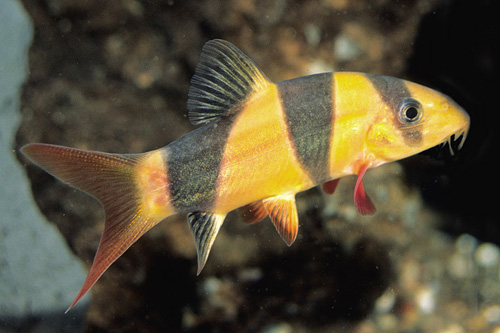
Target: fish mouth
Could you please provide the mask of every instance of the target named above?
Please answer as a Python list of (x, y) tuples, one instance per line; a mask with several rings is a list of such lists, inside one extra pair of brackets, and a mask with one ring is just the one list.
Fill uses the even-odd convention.
[(441, 149), (448, 145), (451, 156), (454, 156), (456, 151), (460, 150), (463, 146), (467, 137), (469, 130), (469, 126), (467, 126), (454, 133), (439, 145)]

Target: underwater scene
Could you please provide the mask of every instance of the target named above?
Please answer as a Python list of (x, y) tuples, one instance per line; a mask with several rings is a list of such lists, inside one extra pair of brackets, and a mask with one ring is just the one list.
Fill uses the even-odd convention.
[(260, 0), (152, 1), (4, 0), (0, 1), (0, 289), (0, 332), (259, 332), (270, 333), (323, 332), (500, 332), (500, 228), (498, 214), (498, 94), (500, 70), (500, 11), (493, 1), (439, 0)]

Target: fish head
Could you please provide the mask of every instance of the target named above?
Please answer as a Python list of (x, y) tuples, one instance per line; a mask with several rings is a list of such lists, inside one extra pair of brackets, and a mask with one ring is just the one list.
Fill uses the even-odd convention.
[(406, 94), (397, 94), (389, 99), (390, 103), (381, 103), (381, 107), (376, 111), (367, 132), (365, 146), (373, 157), (379, 161), (388, 162), (405, 158), (436, 146), (449, 144), (451, 154), (455, 153), (451, 144), (460, 139), (456, 147), (461, 149), (465, 141), (470, 125), (470, 117), (462, 108), (449, 97), (432, 89), (410, 82), (402, 80), (406, 88)]

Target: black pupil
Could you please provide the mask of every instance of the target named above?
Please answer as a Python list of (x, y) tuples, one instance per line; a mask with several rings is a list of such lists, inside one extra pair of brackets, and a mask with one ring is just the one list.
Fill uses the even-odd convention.
[(408, 120), (414, 120), (416, 119), (418, 115), (418, 111), (416, 107), (412, 106), (411, 106), (406, 109), (405, 115)]

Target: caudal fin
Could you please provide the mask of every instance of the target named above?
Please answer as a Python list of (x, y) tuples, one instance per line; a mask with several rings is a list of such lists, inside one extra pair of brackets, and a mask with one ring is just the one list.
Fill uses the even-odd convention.
[(104, 208), (106, 216), (105, 226), (98, 249), (88, 275), (81, 289), (75, 299), (66, 312), (70, 310), (87, 292), (112, 263), (117, 259), (138, 239), (147, 231), (170, 214), (167, 206), (166, 191), (157, 191), (163, 186), (167, 186), (160, 159), (154, 152), (145, 154), (129, 155), (112, 154), (80, 150), (59, 146), (43, 144), (28, 144), (20, 150), (33, 162), (60, 180), (84, 191), (93, 196), (101, 202)]

